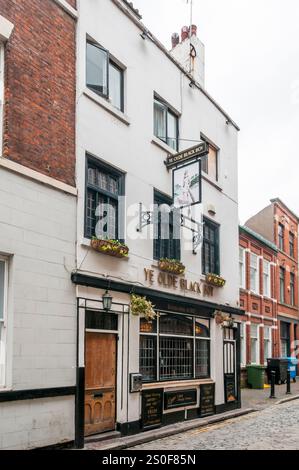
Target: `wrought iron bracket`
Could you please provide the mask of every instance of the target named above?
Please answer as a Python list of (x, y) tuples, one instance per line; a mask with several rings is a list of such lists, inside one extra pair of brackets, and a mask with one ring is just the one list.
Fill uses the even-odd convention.
[(153, 223), (153, 212), (149, 211), (143, 211), (143, 206), (141, 202), (139, 205), (139, 219), (137, 228), (137, 232), (142, 232), (143, 228)]
[(193, 247), (193, 254), (197, 256), (199, 246), (202, 244), (203, 238), (203, 230), (204, 222), (199, 222), (183, 214), (181, 214), (181, 227), (185, 228), (191, 231), (193, 235), (193, 241), (192, 239)]

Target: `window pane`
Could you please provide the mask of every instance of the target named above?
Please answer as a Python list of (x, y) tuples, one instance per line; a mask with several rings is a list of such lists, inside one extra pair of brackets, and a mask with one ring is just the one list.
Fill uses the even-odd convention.
[(193, 319), (188, 317), (188, 318), (180, 316), (168, 315), (162, 315), (160, 318), (160, 334), (169, 334), (189, 336), (193, 336)]
[(193, 339), (160, 337), (160, 380), (177, 379), (187, 379), (193, 377)]
[(144, 382), (155, 381), (157, 378), (156, 357), (157, 353), (156, 348), (156, 337), (144, 336), (140, 336), (140, 373), (142, 374)]
[(196, 340), (195, 363), (195, 368), (196, 378), (204, 378), (209, 376), (209, 354), (210, 342), (207, 340)]
[(96, 194), (93, 190), (88, 190), (87, 196), (86, 207), (86, 232), (87, 236), (91, 237), (95, 235), (96, 219), (95, 213), (96, 209)]
[(210, 145), (209, 147), (208, 164), (208, 173), (211, 178), (215, 180), (217, 180), (217, 155), (218, 153), (216, 149)]
[(112, 105), (116, 107), (117, 109), (122, 110), (123, 106), (122, 105), (122, 79), (123, 73), (121, 70), (111, 63), (110, 62), (109, 69), (109, 97)]
[(118, 329), (118, 316), (110, 313), (107, 313), (95, 311), (86, 311), (86, 328), (88, 329), (99, 330), (106, 330), (117, 331)]
[(147, 319), (143, 318), (141, 318), (140, 321), (140, 332), (145, 333), (156, 333), (157, 331), (157, 322), (156, 320), (148, 321)]
[(209, 324), (209, 320), (197, 319), (196, 318), (195, 325), (195, 335), (198, 337), (205, 337), (209, 338), (210, 336)]
[(201, 157), (201, 167), (202, 171), (206, 173), (207, 175), (208, 173), (208, 155), (204, 155), (206, 156)]
[(108, 53), (100, 48), (92, 44), (87, 43), (87, 70), (86, 72), (87, 86), (99, 94), (106, 96), (108, 95), (108, 85), (107, 81), (108, 71)]
[(5, 262), (0, 260), (0, 320), (3, 320), (4, 316), (4, 300), (5, 282)]
[(165, 106), (157, 101), (155, 101), (154, 104), (154, 132), (155, 136), (166, 142), (166, 132), (167, 134), (166, 128), (167, 110)]
[(172, 113), (168, 112), (168, 133), (167, 138), (168, 136), (167, 142), (169, 146), (176, 150), (178, 149), (177, 133), (178, 131), (177, 127), (178, 125), (178, 118), (174, 115)]

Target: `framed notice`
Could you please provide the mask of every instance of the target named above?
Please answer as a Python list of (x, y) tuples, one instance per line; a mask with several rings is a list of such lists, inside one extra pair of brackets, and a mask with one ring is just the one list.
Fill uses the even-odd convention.
[(236, 391), (236, 379), (234, 374), (225, 374), (224, 380), (225, 384), (225, 397), (226, 403), (231, 403), (236, 401), (237, 400)]
[(163, 389), (156, 389), (154, 390), (146, 390), (142, 392), (142, 425), (143, 429), (148, 429), (162, 426), (163, 408)]
[(179, 208), (189, 207), (197, 204), (201, 203), (202, 195), (201, 165), (201, 161), (196, 161), (180, 167), (174, 170), (173, 171), (173, 199), (174, 207)]
[(210, 383), (212, 384), (202, 384), (200, 387), (200, 416), (203, 417), (209, 416), (215, 414), (215, 383)]
[(164, 406), (165, 410), (168, 410), (176, 408), (189, 406), (196, 405), (197, 403), (197, 392), (196, 388), (191, 390), (176, 391), (170, 392), (165, 392), (164, 397)]

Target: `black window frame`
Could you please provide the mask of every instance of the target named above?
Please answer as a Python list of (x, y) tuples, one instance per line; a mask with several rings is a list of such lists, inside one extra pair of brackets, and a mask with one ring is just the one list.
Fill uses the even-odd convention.
[[(154, 233), (158, 235), (158, 239), (154, 237), (153, 244), (153, 259), (157, 261), (163, 258), (175, 259), (179, 261), (181, 260), (181, 239), (173, 239), (173, 237), (167, 240), (161, 238), (161, 214), (159, 210), (158, 215), (158, 225), (154, 231)], [(172, 199), (156, 190), (154, 190), (154, 206), (160, 206), (166, 204), (172, 207)], [(173, 236), (174, 226), (174, 214), (173, 212), (170, 213), (169, 230), (169, 234)]]
[[(202, 274), (206, 275), (207, 274), (213, 274), (220, 275), (220, 225), (216, 223), (205, 217), (204, 218), (203, 236), (202, 251)], [(214, 231), (214, 242), (215, 254), (214, 267), (208, 272), (206, 272), (206, 259), (205, 248), (207, 244), (210, 246), (213, 244), (205, 236), (205, 230), (207, 226), (209, 229)], [(211, 264), (211, 261), (209, 262), (210, 268), (212, 263)]]
[[(154, 374), (150, 377), (143, 378), (143, 383), (155, 383), (176, 381), (195, 380), (208, 379), (211, 375), (211, 323), (209, 318), (202, 317), (195, 315), (187, 315), (169, 312), (159, 312), (160, 316), (155, 321), (155, 325), (152, 332), (145, 332), (140, 329), (140, 372), (142, 375), (143, 367), (142, 362), (144, 358), (152, 359), (153, 363), (144, 367), (154, 369)], [(167, 378), (164, 370), (164, 376), (162, 370), (170, 366), (165, 365), (161, 356), (161, 345), (163, 341), (177, 341), (182, 340), (182, 345), (184, 338), (187, 345), (192, 343), (191, 356), (191, 362), (186, 366), (192, 370), (192, 374), (183, 377), (173, 375)], [(181, 318), (182, 320), (185, 318), (192, 319), (192, 335), (180, 333), (177, 334), (173, 333), (170, 334), (161, 332), (160, 323), (163, 316), (170, 317), (174, 319)], [(207, 353), (207, 374), (201, 374), (197, 373), (198, 369), (202, 366), (198, 360), (199, 356), (196, 355), (198, 351), (197, 346), (204, 341), (208, 344)], [(207, 331), (201, 337), (196, 330), (196, 325), (203, 321), (208, 321), (208, 327), (204, 327)], [(142, 350), (142, 345), (147, 343), (145, 339), (151, 340), (151, 344), (156, 347), (155, 355), (152, 354), (153, 349), (150, 347), (149, 356), (146, 357), (146, 350)], [(185, 367), (178, 363), (176, 367), (180, 369)], [(180, 353), (178, 351), (170, 348), (170, 352)], [(185, 354), (181, 361), (186, 359)]]
[[(175, 140), (176, 142), (176, 147), (173, 149), (178, 152), (179, 150), (179, 115), (162, 99), (154, 95), (154, 106), (153, 104), (154, 113), (153, 117), (154, 123), (154, 135), (163, 142), (172, 148), (173, 148), (169, 143), (169, 141)], [(155, 102), (156, 102), (166, 110), (166, 124), (165, 122), (166, 136), (161, 137), (156, 135), (155, 132)], [(176, 119), (176, 137), (169, 137), (168, 132), (168, 116), (169, 114)]]
[(280, 250), (283, 251), (285, 250), (285, 228), (283, 224), (279, 223), (278, 226), (278, 245)]
[(107, 84), (107, 93), (102, 93), (98, 90), (91, 86), (87, 84), (87, 58), (86, 61), (86, 87), (95, 93), (99, 96), (103, 97), (104, 99), (109, 100), (110, 98), (110, 65), (116, 69), (121, 72), (120, 79), (120, 91), (121, 99), (120, 108), (119, 108), (111, 103), (114, 107), (124, 113), (124, 69), (118, 64), (116, 62), (111, 56), (110, 52), (106, 49), (100, 45), (93, 41), (87, 38), (86, 43), (86, 55), (88, 46), (89, 45), (93, 46), (106, 54), (106, 58), (107, 74), (106, 78)]
[[(125, 194), (125, 174), (119, 170), (112, 167), (106, 163), (99, 159), (88, 154), (86, 156), (85, 179), (85, 184), (84, 223), (84, 238), (91, 239), (96, 235), (89, 233), (88, 228), (87, 219), (87, 212), (88, 192), (92, 191), (97, 194), (97, 198), (100, 195), (108, 198), (108, 199), (113, 199), (117, 204), (116, 227), (116, 235), (115, 239), (121, 242), (125, 242), (124, 238), (119, 238), (118, 227), (119, 223), (119, 197), (124, 196)], [(92, 167), (109, 175), (114, 178), (118, 178), (118, 194), (117, 196), (94, 185), (89, 183), (88, 176), (88, 170)], [(97, 223), (96, 219), (95, 226)], [(96, 203), (96, 208), (98, 206)]]

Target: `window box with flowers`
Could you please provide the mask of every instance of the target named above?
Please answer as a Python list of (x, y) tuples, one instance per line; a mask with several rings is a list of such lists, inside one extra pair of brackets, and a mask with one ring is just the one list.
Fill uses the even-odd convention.
[(91, 241), (91, 246), (94, 250), (107, 255), (119, 258), (127, 258), (129, 253), (129, 248), (123, 243), (117, 240), (101, 239), (96, 238), (94, 237)]
[(210, 273), (206, 275), (206, 283), (212, 285), (216, 287), (224, 287), (226, 283), (226, 280), (220, 276), (215, 274)]
[(180, 261), (175, 259), (161, 258), (158, 263), (158, 268), (162, 271), (172, 274), (178, 275), (182, 275), (184, 274), (186, 269), (184, 265)]

